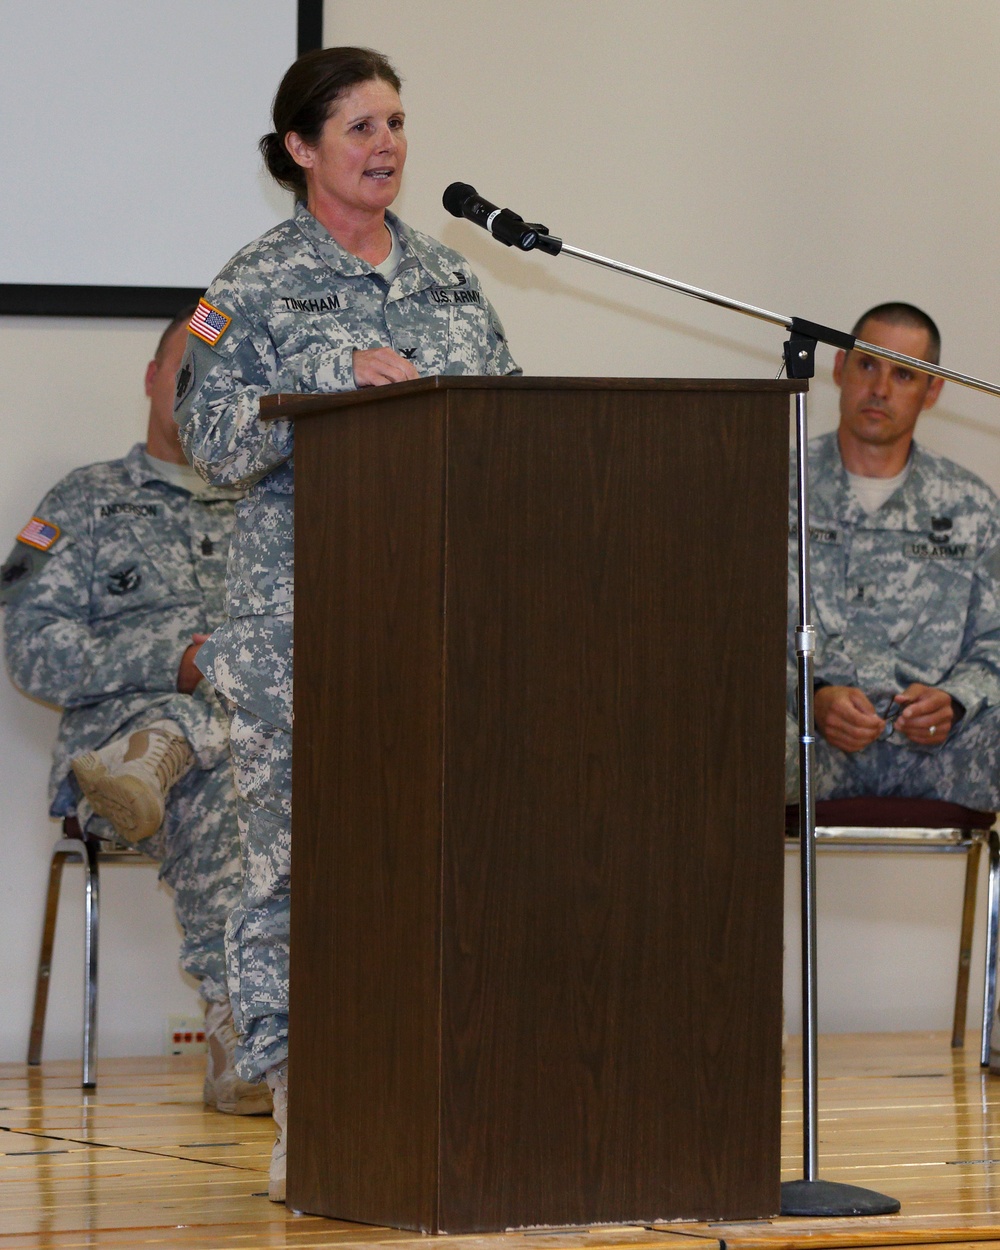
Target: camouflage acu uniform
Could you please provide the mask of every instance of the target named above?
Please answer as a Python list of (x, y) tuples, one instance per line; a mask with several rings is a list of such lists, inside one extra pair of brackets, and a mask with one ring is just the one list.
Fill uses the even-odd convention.
[[(161, 862), (161, 875), (174, 889), (175, 909), (184, 934), (182, 961), (210, 1002), (226, 1000), (223, 942), (226, 919), (239, 898), (239, 848), (225, 714), (212, 687), (203, 680), (190, 696), (175, 689), (180, 660), (194, 632), (209, 632), (224, 616), (224, 574), (233, 518), (234, 490), (207, 488), (195, 496), (165, 480), (137, 444), (124, 459), (87, 466), (68, 475), (43, 500), (36, 515), (48, 526), (36, 546), (19, 539), (2, 570), (6, 656), (12, 679), (26, 694), (63, 708), (50, 778), (51, 815), (61, 817), (77, 810), (79, 795), (70, 771), (70, 758), (165, 717), (178, 723), (187, 734), (197, 765), (170, 792), (162, 829), (138, 846)], [(78, 814), (89, 830), (110, 838), (114, 832), (81, 801)]]
[(342, 249), (301, 203), (293, 216), (238, 253), (210, 287), (178, 378), (177, 421), (190, 459), (209, 482), (250, 487), (239, 505), (229, 571), (229, 621), (199, 654), (199, 663), (235, 709), (231, 725), (244, 865), (244, 897), (231, 923), (230, 991), (244, 1046), (237, 1071), (251, 1081), (282, 1060), (287, 1052), (291, 717), (293, 430), (289, 421), (260, 422), (258, 397), (278, 392), (334, 392), (354, 389), (353, 352), (387, 345), (411, 361), (422, 375), (517, 373), (499, 321), (464, 258), (388, 214), (404, 253), (391, 283), (363, 261)]
[[(815, 676), (818, 683), (859, 687), (883, 717), (893, 697), (914, 681), (945, 690), (964, 707), (964, 714), (942, 745), (920, 747), (898, 732), (891, 732), (858, 753), (841, 752), (816, 735), (816, 796), (822, 798), (876, 794), (939, 798), (983, 809), (1000, 807), (1000, 528), (993, 491), (970, 472), (913, 444), (907, 480), (873, 515), (867, 514), (851, 491), (835, 433), (814, 440), (809, 447), (812, 615), (817, 637)], [(789, 799), (797, 798), (796, 678), (794, 644), (790, 641), (786, 746), (786, 780)], [(789, 554), (789, 636), (792, 640), (797, 614), (797, 499), (793, 471), (791, 487), (792, 535)]]

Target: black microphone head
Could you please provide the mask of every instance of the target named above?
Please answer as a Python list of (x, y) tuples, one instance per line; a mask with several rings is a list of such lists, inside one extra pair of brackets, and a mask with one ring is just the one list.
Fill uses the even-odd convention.
[(477, 195), (475, 188), (468, 184), (456, 182), (448, 186), (443, 195), (443, 205), (448, 212), (457, 217), (463, 217), (463, 208), (468, 199)]

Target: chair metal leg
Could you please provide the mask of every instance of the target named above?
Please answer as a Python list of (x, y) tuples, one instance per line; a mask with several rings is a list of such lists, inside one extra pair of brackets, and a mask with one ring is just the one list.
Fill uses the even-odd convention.
[(98, 954), (99, 918), (99, 872), (97, 843), (92, 838), (84, 841), (85, 895), (84, 983), (83, 1066), (82, 1085), (84, 1089), (96, 1089), (97, 1061)]
[(998, 942), (998, 929), (1000, 925), (1000, 836), (995, 828), (988, 832), (989, 867), (988, 880), (987, 923), (983, 1015), (981, 1042), (981, 1065), (985, 1067), (989, 1065), (992, 1032), (996, 1000), (996, 985)]
[(83, 864), (85, 901), (83, 1063), (82, 1085), (84, 1089), (96, 1089), (97, 1037), (99, 898), (99, 844), (96, 840), (76, 836), (60, 839), (55, 845), (51, 861), (28, 1054), (28, 1063), (35, 1066), (41, 1062), (41, 1057), (63, 865), (68, 860), (78, 860)]
[(966, 868), (955, 1001), (951, 1044), (952, 1048), (960, 1048), (964, 1046), (975, 917), (975, 909), (981, 848), (980, 841), (972, 841), (966, 851)]
[(28, 1064), (34, 1066), (40, 1065), (44, 1033), (52, 959), (63, 865), (68, 855), (79, 853), (76, 846), (65, 846), (71, 839), (64, 839), (57, 842), (50, 863), (49, 878), (35, 990), (34, 1002), (27, 1060)]

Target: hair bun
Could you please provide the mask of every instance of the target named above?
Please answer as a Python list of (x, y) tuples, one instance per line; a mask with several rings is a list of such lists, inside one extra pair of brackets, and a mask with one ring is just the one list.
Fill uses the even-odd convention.
[(306, 188), (304, 172), (293, 160), (280, 136), (272, 131), (262, 137), (259, 142), (259, 148), (266, 167), (273, 178), (280, 184), (295, 193), (303, 193)]

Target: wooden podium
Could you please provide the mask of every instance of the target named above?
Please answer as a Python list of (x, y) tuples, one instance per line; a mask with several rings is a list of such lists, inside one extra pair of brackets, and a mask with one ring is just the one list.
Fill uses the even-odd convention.
[(334, 1218), (437, 1232), (495, 1231), (511, 1227), (770, 1216), (779, 1210), (785, 632), (789, 394), (805, 383), (645, 380), (438, 378), (337, 396), (282, 396), (265, 402), (265, 415), (296, 418), (295, 715), (288, 1205)]

